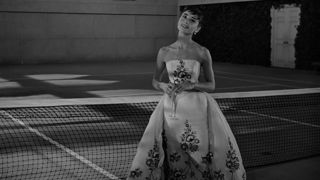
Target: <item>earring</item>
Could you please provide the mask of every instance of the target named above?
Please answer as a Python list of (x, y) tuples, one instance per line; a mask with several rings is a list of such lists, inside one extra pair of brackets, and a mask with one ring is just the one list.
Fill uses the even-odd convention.
[(195, 35), (199, 32), (195, 31), (194, 34)]

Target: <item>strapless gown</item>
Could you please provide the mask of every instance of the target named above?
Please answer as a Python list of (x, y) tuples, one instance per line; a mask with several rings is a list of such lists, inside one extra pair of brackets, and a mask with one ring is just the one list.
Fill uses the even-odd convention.
[[(246, 180), (246, 175), (239, 149), (234, 136), (224, 116), (215, 100), (208, 94), (204, 92), (194, 92), (184, 91), (171, 98), (166, 93), (161, 99), (151, 116), (148, 124), (138, 146), (137, 151), (132, 163), (127, 179), (132, 180), (158, 180), (162, 179), (169, 180)], [(200, 71), (200, 63), (195, 60), (171, 60), (166, 63), (169, 78), (171, 82), (178, 84), (184, 81), (198, 82)]]

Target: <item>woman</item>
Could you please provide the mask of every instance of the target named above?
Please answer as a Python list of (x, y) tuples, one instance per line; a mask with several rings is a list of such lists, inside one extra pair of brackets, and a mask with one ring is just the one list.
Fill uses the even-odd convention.
[[(153, 86), (157, 89), (165, 93), (150, 118), (149, 123), (138, 146), (137, 153), (132, 163), (128, 179), (158, 180), (162, 179), (177, 180), (203, 180), (207, 179), (228, 180), (245, 180), (246, 176), (238, 146), (227, 122), (215, 100), (205, 92), (212, 92), (215, 88), (214, 74), (212, 68), (212, 61), (209, 51), (192, 40), (192, 36), (200, 31), (203, 17), (199, 9), (184, 9), (177, 25), (179, 30), (177, 41), (166, 47), (161, 48), (158, 54), (155, 74), (153, 80)], [(161, 81), (161, 75), (164, 71), (166, 67), (170, 82), (168, 83)], [(200, 70), (203, 70), (204, 82), (199, 82)]]

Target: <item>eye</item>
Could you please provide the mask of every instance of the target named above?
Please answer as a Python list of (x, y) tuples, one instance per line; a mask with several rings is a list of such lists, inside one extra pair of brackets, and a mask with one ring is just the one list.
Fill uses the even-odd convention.
[(191, 19), (190, 22), (195, 23), (197, 21), (195, 19)]

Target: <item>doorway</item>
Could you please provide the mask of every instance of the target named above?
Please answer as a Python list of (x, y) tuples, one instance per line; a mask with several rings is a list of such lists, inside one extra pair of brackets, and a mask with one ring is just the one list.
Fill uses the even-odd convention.
[(297, 28), (300, 22), (300, 7), (293, 5), (285, 5), (279, 9), (272, 8), (271, 11), (272, 22), (271, 23), (272, 28), (271, 33), (271, 65), (275, 67), (295, 68), (295, 40), (297, 32)]

